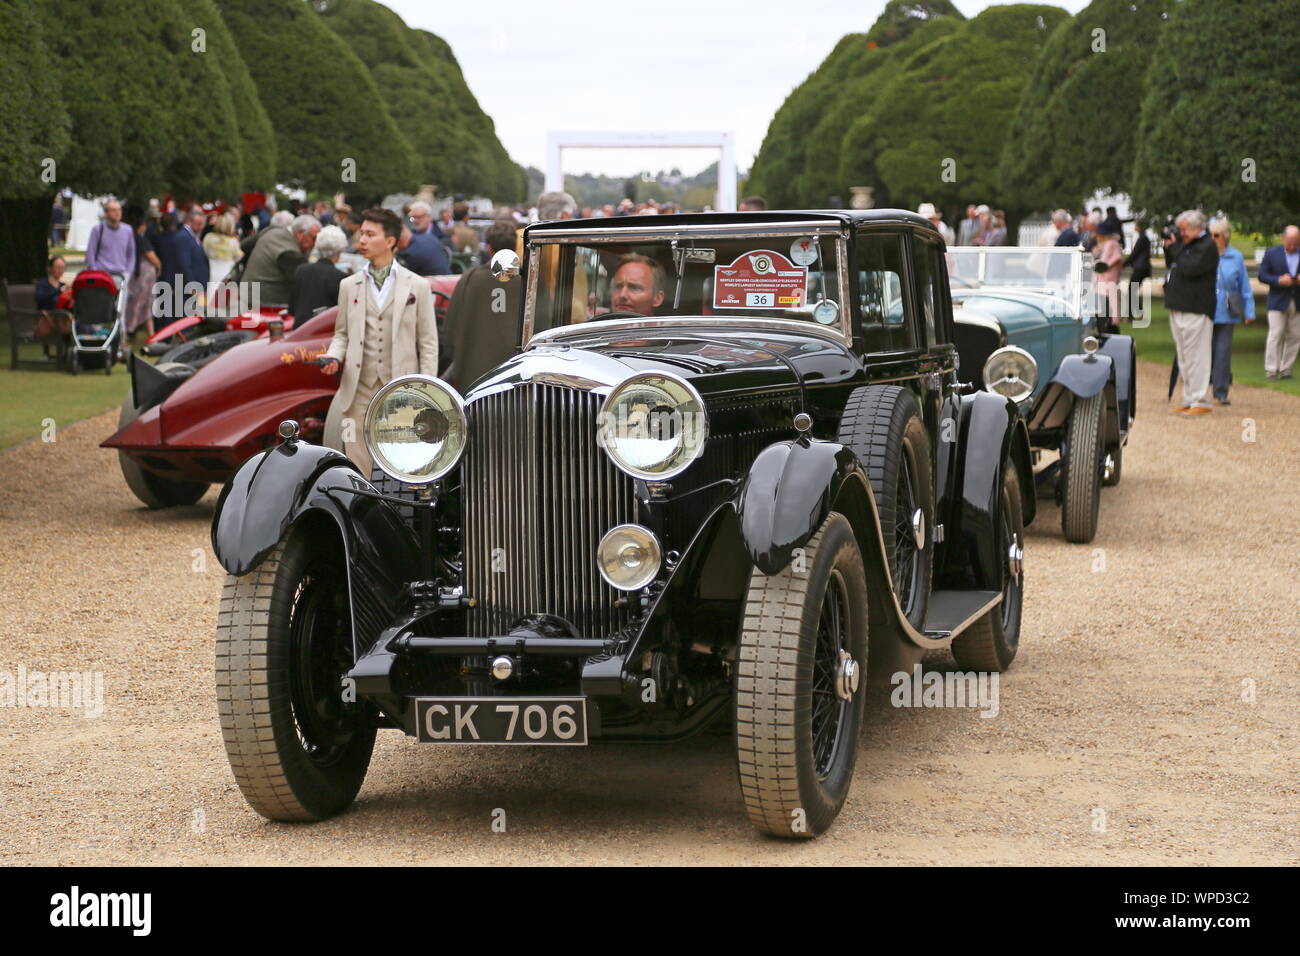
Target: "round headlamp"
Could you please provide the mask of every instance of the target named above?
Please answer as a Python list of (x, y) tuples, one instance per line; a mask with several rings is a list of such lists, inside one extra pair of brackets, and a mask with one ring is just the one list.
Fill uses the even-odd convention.
[(599, 441), (615, 465), (628, 474), (646, 480), (665, 480), (683, 472), (702, 451), (707, 437), (707, 419), (703, 401), (696, 390), (682, 378), (665, 373), (640, 373), (625, 380), (612, 391), (603, 404), (599, 418)]
[(1038, 379), (1036, 360), (1025, 350), (1015, 346), (1006, 346), (993, 352), (985, 362), (982, 374), (985, 389), (995, 394), (1004, 396), (1018, 403), (1032, 395)]
[(384, 386), (375, 394), (368, 408), (365, 425), (365, 440), (374, 462), (383, 472), (405, 484), (426, 484), (445, 476), (458, 462), (465, 447), (467, 428), (462, 398), (449, 385), (432, 376), (411, 375), (395, 379)]
[(658, 574), (662, 558), (659, 541), (653, 533), (644, 527), (633, 524), (624, 524), (611, 529), (602, 539), (598, 547), (597, 556), (598, 569), (602, 578), (614, 588), (625, 591), (639, 590), (651, 582)]

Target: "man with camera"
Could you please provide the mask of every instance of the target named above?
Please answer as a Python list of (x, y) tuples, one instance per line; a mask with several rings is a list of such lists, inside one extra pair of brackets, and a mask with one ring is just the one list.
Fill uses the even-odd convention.
[(1198, 210), (1186, 210), (1175, 219), (1177, 237), (1171, 235), (1165, 239), (1165, 257), (1167, 265), (1165, 300), (1183, 384), (1183, 402), (1173, 410), (1188, 418), (1210, 414), (1209, 390), (1211, 369), (1212, 317), (1216, 310), (1216, 282), (1219, 256), (1217, 246), (1206, 230), (1206, 217)]

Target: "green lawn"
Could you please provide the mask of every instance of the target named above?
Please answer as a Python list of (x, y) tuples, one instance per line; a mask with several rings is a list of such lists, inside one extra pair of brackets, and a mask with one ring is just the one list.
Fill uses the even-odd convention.
[[(1269, 381), (1265, 379), (1263, 359), (1267, 328), (1267, 313), (1263, 297), (1256, 297), (1257, 321), (1251, 324), (1238, 324), (1233, 334), (1232, 371), (1234, 384), (1265, 387), (1300, 396), (1300, 379), (1295, 378), (1279, 381)], [(1162, 301), (1158, 298), (1153, 300), (1151, 324), (1145, 328), (1134, 328), (1125, 322), (1120, 331), (1134, 336), (1138, 358), (1171, 366), (1176, 352), (1168, 323), (1168, 315)]]
[[(111, 375), (105, 375), (102, 370), (86, 370), (75, 376), (56, 369), (52, 362), (48, 368), (24, 365), (17, 371), (10, 371), (9, 328), (7, 318), (0, 307), (0, 450), (40, 436), (46, 419), (53, 419), (56, 429), (119, 406), (130, 388), (130, 378), (125, 365), (115, 364)], [(20, 348), (20, 358), (41, 359), (42, 351), (39, 345), (23, 344)]]

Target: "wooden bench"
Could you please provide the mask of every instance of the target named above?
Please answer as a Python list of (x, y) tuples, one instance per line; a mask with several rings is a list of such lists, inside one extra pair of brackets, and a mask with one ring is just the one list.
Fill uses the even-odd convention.
[[(45, 366), (58, 369), (65, 367), (68, 336), (55, 331), (45, 336), (38, 335), (38, 325), (44, 311), (35, 307), (34, 284), (11, 285), (0, 279), (10, 331), (11, 370), (17, 370), (21, 364)], [(24, 344), (37, 344), (55, 347), (55, 360), (19, 358), (19, 347)], [(57, 330), (60, 317), (66, 317), (65, 322), (71, 322), (69, 314), (62, 310), (51, 310), (50, 315), (54, 319), (53, 326)]]

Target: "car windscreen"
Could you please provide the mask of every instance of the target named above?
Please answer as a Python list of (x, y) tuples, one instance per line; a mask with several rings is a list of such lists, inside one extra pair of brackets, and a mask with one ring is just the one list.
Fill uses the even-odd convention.
[(631, 242), (603, 241), (582, 244), (543, 242), (531, 247), (529, 268), (536, 274), (536, 300), (532, 332), (592, 321), (640, 316), (710, 316), (722, 318), (778, 318), (838, 327), (840, 323), (839, 267), (836, 238), (830, 234), (755, 238), (715, 238), (688, 236)]
[(1076, 283), (1079, 258), (1075, 250), (1031, 247), (1000, 247), (976, 248), (965, 247), (949, 250), (946, 255), (951, 283), (954, 289), (988, 286), (1025, 288), (1069, 299)]

